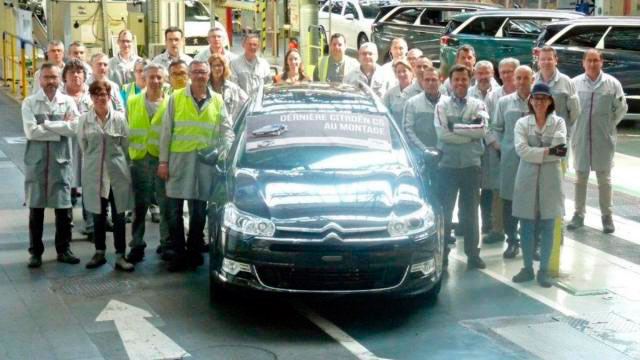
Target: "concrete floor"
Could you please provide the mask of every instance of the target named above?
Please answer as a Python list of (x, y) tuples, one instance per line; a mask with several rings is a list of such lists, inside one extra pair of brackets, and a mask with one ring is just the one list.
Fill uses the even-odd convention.
[[(26, 267), (28, 242), (27, 209), (23, 207), (22, 155), (24, 143), (19, 107), (0, 93), (0, 285), (0, 359), (151, 359), (188, 357), (195, 359), (527, 359), (640, 359), (640, 246), (637, 190), (640, 186), (629, 180), (640, 167), (640, 158), (628, 155), (617, 155), (623, 162), (614, 175), (616, 185), (614, 208), (617, 231), (614, 235), (602, 235), (595, 187), (589, 186), (587, 228), (566, 235), (561, 258), (561, 285), (544, 290), (535, 283), (515, 284), (509, 281), (522, 265), (521, 257), (506, 261), (501, 258), (502, 244), (484, 245), (481, 254), (489, 266), (483, 271), (466, 271), (461, 240), (456, 244), (439, 298), (434, 302), (412, 299), (397, 300), (384, 297), (344, 297), (332, 298), (271, 296), (252, 293), (240, 293), (225, 301), (209, 302), (207, 264), (196, 271), (177, 274), (167, 273), (165, 265), (153, 251), (158, 243), (158, 225), (148, 222), (146, 259), (130, 274), (113, 271), (113, 249), (108, 235), (108, 265), (93, 271), (83, 268), (93, 253), (93, 246), (75, 232), (71, 248), (83, 261), (79, 266), (56, 263), (53, 242), (53, 216), (47, 211), (45, 232), (46, 246), (43, 268), (32, 271)], [(573, 213), (570, 173), (567, 178), (567, 214)], [(79, 209), (75, 209), (76, 229), (82, 222)]]

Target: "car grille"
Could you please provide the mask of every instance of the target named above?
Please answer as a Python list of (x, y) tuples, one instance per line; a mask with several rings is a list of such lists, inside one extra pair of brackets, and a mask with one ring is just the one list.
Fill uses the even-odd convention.
[(394, 287), (400, 284), (406, 272), (406, 267), (396, 266), (363, 269), (351, 267), (338, 268), (308, 268), (267, 265), (263, 266), (256, 266), (256, 271), (261, 282), (268, 287), (286, 290), (309, 291), (357, 291), (383, 289)]

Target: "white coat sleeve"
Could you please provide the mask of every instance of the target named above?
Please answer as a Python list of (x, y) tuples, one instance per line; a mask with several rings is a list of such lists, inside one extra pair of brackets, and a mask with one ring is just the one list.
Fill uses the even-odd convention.
[(162, 123), (162, 127), (160, 136), (159, 149), (159, 162), (168, 162), (171, 142), (172, 137), (173, 123), (173, 119), (175, 112), (175, 105), (174, 96), (170, 96), (165, 113), (163, 114)]
[(568, 127), (572, 127), (576, 122), (579, 116), (581, 111), (579, 98), (574, 82), (569, 80), (568, 84), (569, 88), (567, 102), (567, 106), (569, 113), (569, 119), (567, 119), (568, 123), (564, 125)]
[(496, 135), (499, 142), (501, 142), (504, 136), (505, 126), (504, 112), (501, 105), (505, 102), (497, 101), (493, 115), (494, 123), (494, 128), (493, 130)]
[(613, 126), (615, 126), (621, 122), (626, 114), (628, 110), (628, 106), (624, 92), (620, 82), (615, 80), (615, 86), (614, 90), (615, 92), (612, 111), (614, 115), (613, 118), (614, 122)]
[(48, 129), (44, 126), (44, 123), (39, 125), (34, 114), (32, 108), (34, 103), (28, 99), (22, 103), (22, 113), (23, 127), (25, 136), (28, 140), (41, 141), (60, 141), (60, 136), (52, 131)]
[(59, 135), (64, 136), (73, 136), (76, 134), (76, 130), (79, 113), (75, 102), (68, 102), (64, 117), (64, 121), (49, 121), (45, 120), (44, 125), (46, 128)]
[(522, 118), (517, 121), (514, 131), (514, 143), (516, 152), (520, 158), (521, 161), (537, 164), (543, 164), (545, 147), (531, 147), (528, 143), (528, 133), (529, 131), (528, 118)]
[(445, 111), (442, 105), (442, 102), (439, 102), (436, 106), (434, 112), (434, 125), (438, 139), (444, 143), (457, 144), (462, 144), (472, 142), (471, 138), (464, 136), (459, 135), (454, 133), (449, 130), (447, 124), (448, 122)]
[(484, 103), (480, 103), (475, 110), (473, 114), (473, 119), (479, 119), (481, 123), (477, 124), (456, 123), (453, 130), (455, 134), (464, 136), (475, 140), (484, 138), (486, 134), (486, 124), (488, 120), (489, 116), (486, 110)]
[(408, 142), (415, 147), (423, 151), (427, 148), (422, 142), (416, 134), (414, 130), (415, 125), (418, 114), (413, 101), (406, 101), (403, 111), (402, 129), (405, 135)]
[(85, 113), (87, 114), (84, 114), (79, 118), (76, 133), (78, 144), (82, 153), (84, 153), (87, 146), (87, 137), (86, 139), (85, 129), (86, 119), (89, 115), (89, 113)]
[[(567, 129), (565, 121), (561, 117), (556, 117), (557, 121), (555, 126), (553, 130), (553, 136), (551, 144), (551, 147), (562, 144), (567, 144)], [(548, 162), (556, 161), (563, 158), (552, 155), (545, 155), (543, 161)]]

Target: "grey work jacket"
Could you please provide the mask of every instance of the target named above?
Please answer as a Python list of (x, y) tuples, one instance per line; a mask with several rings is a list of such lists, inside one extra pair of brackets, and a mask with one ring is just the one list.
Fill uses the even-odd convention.
[(424, 91), (408, 99), (405, 106), (402, 124), (402, 128), (408, 142), (416, 155), (430, 148), (435, 149), (437, 145), (437, 136), (434, 123), (434, 116), (435, 104), (430, 101), (426, 96)]
[[(491, 131), (491, 119), (490, 117), (487, 127), (488, 129), (485, 138), (485, 150), (481, 159), (481, 188), (493, 190), (498, 188), (498, 176), (496, 176), (500, 171), (495, 169), (499, 167), (500, 159), (497, 150), (492, 146), (490, 146), (496, 139)], [(489, 110), (488, 100), (495, 87), (490, 87), (484, 95), (475, 85), (469, 89), (469, 95), (483, 101)], [(491, 117), (492, 112), (488, 111)]]
[[(209, 201), (212, 190), (214, 178), (214, 167), (198, 161), (197, 151), (178, 153), (170, 151), (176, 109), (175, 104), (175, 98), (172, 94), (169, 100), (162, 121), (162, 128), (159, 147), (159, 162), (168, 162), (169, 170), (169, 178), (166, 184), (166, 191), (167, 197), (180, 199)], [(211, 145), (220, 147), (219, 161), (223, 161), (234, 139), (233, 126), (231, 118), (223, 105), (220, 115), (218, 138), (211, 138)], [(213, 96), (220, 96), (209, 90), (210, 96), (200, 109), (205, 109), (209, 104)], [(197, 110), (198, 106), (193, 98), (190, 85), (186, 87), (186, 91)]]
[(544, 155), (545, 148), (566, 143), (566, 128), (564, 120), (552, 113), (547, 118), (545, 126), (541, 129), (537, 127), (534, 115), (529, 115), (518, 120), (515, 127), (515, 145), (517, 153), (521, 158), (515, 179), (515, 185), (518, 190), (513, 195), (512, 213), (514, 217), (533, 220), (537, 218), (548, 220), (564, 215), (564, 198), (562, 178), (561, 158), (553, 155)]
[[(209, 59), (212, 54), (211, 51), (210, 47), (207, 47), (207, 48), (199, 52), (194, 58), (194, 60), (196, 60), (208, 62)], [(228, 50), (223, 50), (223, 55), (227, 61), (227, 63), (231, 63), (230, 62), (238, 57), (239, 56), (235, 54)]]
[[(442, 151), (442, 155), (439, 166), (450, 168), (481, 167), (481, 159), (484, 149), (482, 141), (485, 135), (487, 121), (489, 117), (484, 102), (467, 95), (464, 99), (442, 96), (435, 109), (434, 121), (438, 142), (438, 148)], [(453, 132), (448, 129), (448, 122), (453, 123)], [(477, 119), (479, 123), (473, 123)]]
[(412, 83), (407, 86), (401, 90), (399, 84), (391, 88), (385, 93), (383, 97), (383, 101), (384, 105), (388, 108), (391, 114), (397, 125), (401, 127), (403, 119), (403, 115), (405, 104), (410, 98), (421, 93), (421, 89), (414, 87)]
[(500, 143), (501, 156), (500, 161), (500, 197), (507, 200), (512, 200), (514, 190), (515, 178), (520, 160), (515, 149), (514, 138), (514, 130), (516, 122), (521, 118), (529, 114), (527, 99), (521, 99), (517, 92), (515, 92), (499, 99), (494, 113), (495, 123), (495, 127)]
[(121, 87), (128, 83), (135, 82), (134, 71), (135, 64), (137, 60), (142, 58), (132, 53), (128, 61), (123, 59), (118, 52), (118, 54), (111, 58), (108, 63), (109, 72), (108, 75), (109, 79)]
[(568, 138), (580, 112), (580, 104), (576, 89), (570, 78), (558, 70), (556, 70), (552, 78), (548, 82), (544, 82), (540, 72), (536, 73), (534, 78), (534, 82), (542, 82), (548, 85), (551, 89), (552, 96), (554, 100), (555, 114), (564, 119), (567, 130), (567, 134)]
[(169, 55), (168, 51), (165, 50), (164, 52), (160, 54), (153, 58), (152, 62), (162, 65), (167, 70), (167, 74), (169, 71), (169, 67), (172, 62), (178, 60), (183, 60), (188, 66), (193, 59), (189, 56), (185, 54), (180, 53), (177, 58), (174, 58)]
[(375, 68), (371, 78), (368, 78), (366, 74), (362, 71), (361, 67), (359, 67), (346, 74), (343, 81), (344, 83), (356, 86), (361, 82), (362, 82), (368, 85), (378, 97), (382, 98), (388, 90), (388, 83), (384, 76), (379, 65), (375, 64)]
[(54, 208), (63, 209), (71, 207), (72, 158), (71, 149), (71, 139), (74, 135), (77, 124), (78, 110), (72, 98), (57, 91), (51, 102), (42, 89), (35, 94), (28, 97), (22, 102), (22, 116), (24, 133), (27, 140), (24, 158), (25, 168), (25, 193), (26, 203), (29, 208)]
[(242, 107), (247, 101), (249, 97), (245, 91), (241, 89), (238, 85), (229, 80), (225, 80), (223, 84), (221, 96), (222, 96), (227, 113), (231, 118), (232, 124), (235, 123), (236, 118), (239, 112)]
[(131, 185), (132, 181), (129, 168), (128, 153), (128, 125), (123, 113), (110, 110), (106, 124), (101, 125), (93, 109), (80, 117), (77, 132), (78, 141), (83, 154), (82, 173), (83, 202), (86, 210), (95, 214), (101, 214), (101, 198), (108, 198), (110, 189), (112, 191), (118, 213), (122, 213), (132, 208), (133, 196)]
[(258, 89), (271, 82), (272, 82), (271, 72), (269, 63), (264, 58), (258, 57), (252, 62), (248, 61), (243, 54), (230, 62), (231, 75), (230, 80), (236, 84), (250, 96), (256, 93)]
[(593, 85), (585, 74), (579, 75), (572, 80), (578, 94), (582, 110), (573, 131), (571, 144), (574, 158), (574, 168), (578, 171), (609, 171), (613, 166), (613, 157), (615, 152), (617, 136), (616, 126), (624, 117), (628, 109), (626, 99), (620, 82), (609, 74), (602, 73)]

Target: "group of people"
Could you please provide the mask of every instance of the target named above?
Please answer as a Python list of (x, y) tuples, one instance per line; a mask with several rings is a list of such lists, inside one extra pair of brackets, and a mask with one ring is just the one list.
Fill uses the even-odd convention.
[[(270, 64), (260, 56), (259, 36), (250, 33), (243, 41), (243, 55), (228, 51), (225, 29), (213, 28), (208, 32), (209, 47), (193, 59), (182, 53), (183, 32), (173, 27), (165, 30), (166, 51), (149, 61), (136, 56), (132, 48), (133, 33), (124, 29), (118, 36), (119, 52), (111, 59), (99, 52), (85, 64), (83, 44), (73, 42), (64, 61), (64, 45), (56, 40), (48, 44), (48, 60), (35, 75), (34, 93), (23, 102), (22, 113), (27, 142), (25, 188), (30, 214), (30, 267), (41, 266), (43, 208), (55, 208), (57, 261), (76, 264), (80, 260), (70, 251), (72, 192), (82, 195), (83, 216), (97, 252), (87, 264), (88, 269), (105, 264), (105, 232), (110, 226), (106, 213), (111, 209), (116, 255), (115, 268), (130, 272), (145, 255), (145, 216), (156, 204), (159, 209), (160, 241), (158, 252), (174, 272), (201, 265), (207, 207), (213, 188), (214, 166), (201, 159), (203, 151), (217, 147), (219, 159), (224, 158), (234, 138), (233, 123), (244, 103), (267, 83), (314, 81), (366, 85), (381, 99), (418, 158), (425, 160), (425, 176), (443, 208), (446, 242), (453, 243), (453, 209), (458, 202), (458, 224), (454, 233), (463, 235), (468, 269), (485, 268), (480, 252), (480, 235), (485, 243), (507, 241), (504, 258), (515, 258), (522, 248), (524, 267), (512, 280), (518, 282), (536, 279), (543, 286), (550, 286), (549, 265), (555, 220), (565, 214), (562, 181), (568, 150), (572, 152), (576, 174), (576, 211), (568, 227), (571, 231), (584, 225), (586, 182), (592, 169), (597, 175), (604, 233), (615, 231), (611, 216), (611, 172), (617, 126), (628, 109), (620, 82), (603, 72), (603, 55), (596, 49), (587, 50), (583, 62), (585, 73), (572, 79), (558, 71), (554, 48), (546, 47), (539, 52), (537, 72), (512, 57), (500, 60), (497, 71), (501, 84), (496, 81), (494, 65), (486, 60), (477, 61), (472, 46), (460, 46), (454, 66), (445, 75), (418, 49), (409, 50), (405, 39), (397, 38), (391, 42), (389, 62), (378, 66), (378, 48), (370, 41), (359, 46), (357, 59), (347, 56), (344, 35), (334, 33), (329, 40), (329, 54), (320, 58), (312, 74), (307, 74), (299, 50), (291, 47), (283, 59), (283, 71), (273, 78)], [(132, 210), (132, 233), (126, 255), (125, 211)], [(189, 211), (189, 231), (185, 238), (182, 212), (186, 199)], [(533, 269), (533, 260), (541, 261), (537, 277)]]

